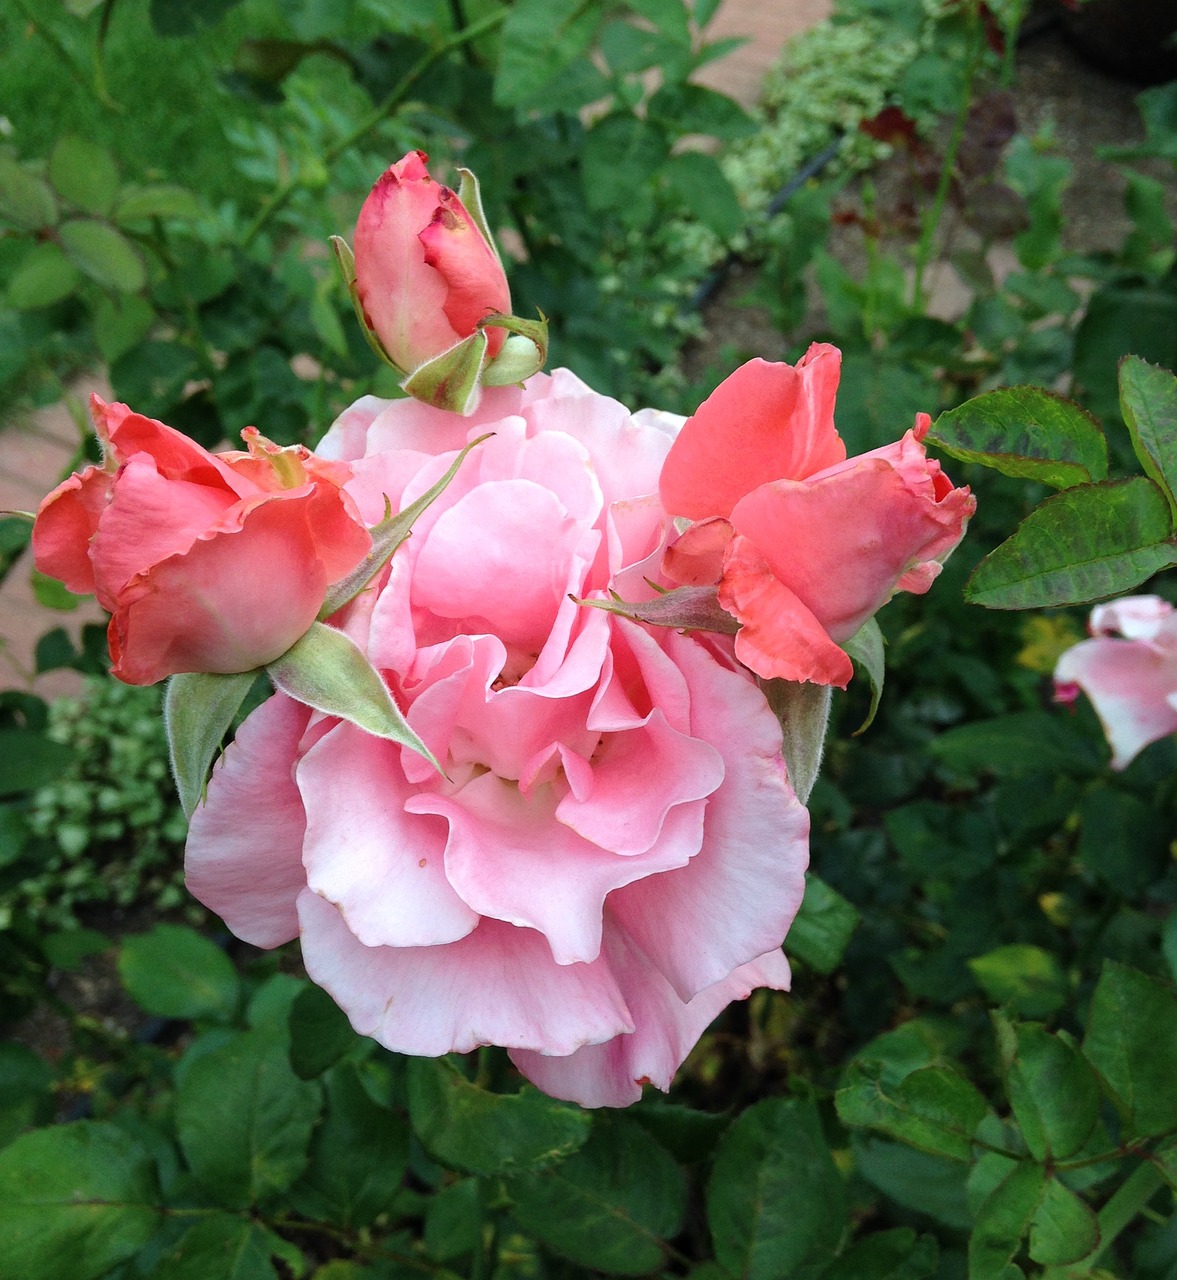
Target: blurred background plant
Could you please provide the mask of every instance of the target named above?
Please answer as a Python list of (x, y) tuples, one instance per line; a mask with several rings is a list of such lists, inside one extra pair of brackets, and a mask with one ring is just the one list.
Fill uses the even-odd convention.
[[(156, 694), (104, 681), (101, 629), (49, 632), (36, 649), (35, 670), (85, 673), (85, 696), (51, 706), (23, 688), (0, 692), (0, 988), (19, 1041), (0, 1048), (0, 1190), (15, 1204), (36, 1169), (52, 1189), (117, 1186), (124, 1208), (81, 1228), (63, 1198), (53, 1228), (88, 1232), (82, 1278), (214, 1275), (230, 1250), (242, 1279), (366, 1280), (413, 1273), (542, 1276), (662, 1273), (765, 1280), (1177, 1276), (1177, 1080), (1176, 745), (1159, 741), (1115, 775), (1091, 708), (1052, 709), (1049, 676), (1058, 653), (1082, 634), (1082, 613), (990, 614), (962, 601), (974, 564), (1042, 500), (1045, 485), (951, 462), (981, 499), (971, 535), (927, 598), (900, 597), (879, 617), (888, 641), (887, 694), (868, 734), (863, 690), (837, 699), (823, 776), (812, 798), (814, 878), (789, 944), (795, 992), (734, 1006), (700, 1045), (670, 1103), (645, 1101), (627, 1115), (587, 1117), (524, 1092), (492, 1051), (459, 1066), (391, 1060), (354, 1035), (285, 957), (221, 947), (177, 923), (180, 820), (165, 775)], [(837, 421), (852, 453), (892, 440), (919, 409), (939, 414), (992, 387), (1033, 381), (1076, 398), (1103, 422), (1116, 473), (1141, 472), (1119, 414), (1117, 362), (1126, 353), (1177, 366), (1177, 83), (1142, 88), (1134, 140), (1120, 117), (1101, 157), (1041, 112), (1022, 84), (1035, 49), (1058, 40), (1064, 5), (1006, 0), (837, 0), (832, 18), (789, 44), (753, 110), (697, 81), (732, 45), (707, 36), (716, 0), (71, 0), (57, 7), (16, 0), (0, 9), (0, 384), (9, 419), (63, 397), (78, 372), (104, 368), (115, 396), (213, 446), (253, 423), (274, 439), (312, 441), (361, 393), (396, 394), (364, 345), (325, 242), (350, 230), (366, 191), (391, 159), (420, 146), (441, 172), (474, 168), (507, 259), (516, 311), (550, 316), (554, 360), (627, 402), (687, 412), (744, 357), (797, 358), (816, 337), (845, 351)], [(0, 1264), (56, 1280), (55, 1238), (0, 1231)], [(18, 563), (28, 525), (0, 519), (0, 569)], [(128, 936), (122, 905), (166, 923)], [(225, 1143), (226, 1115), (268, 1158)], [(1097, 117), (1112, 82), (1082, 72)], [(1099, 192), (1086, 224), (1071, 199), (1080, 183)], [(45, 1008), (66, 1019), (52, 1038), (37, 1038)], [(68, 607), (71, 598), (42, 581), (41, 603)], [(1088, 21), (1118, 1), (1087, 0)]]

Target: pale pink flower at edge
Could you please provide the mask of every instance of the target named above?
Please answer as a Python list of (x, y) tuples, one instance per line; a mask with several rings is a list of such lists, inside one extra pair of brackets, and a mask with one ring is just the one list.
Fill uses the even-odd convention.
[(1054, 675), (1057, 699), (1071, 702), (1080, 689), (1087, 694), (1101, 722), (1113, 754), (1111, 764), (1114, 769), (1124, 769), (1144, 747), (1177, 730), (1177, 609), (1158, 596), (1147, 595), (1123, 598), (1094, 608), (1088, 624), (1093, 637), (1071, 647), (1060, 657)]
[(808, 853), (808, 816), (786, 779), (779, 724), (726, 638), (690, 638), (577, 604), (573, 597), (648, 598), (672, 527), (656, 495), (672, 423), (668, 415), (634, 414), (559, 370), (518, 387), (489, 389), (474, 417), (464, 419), (413, 401), (360, 401), (343, 415), (321, 446), (322, 455), (351, 463), (349, 493), (369, 523), (411, 502), (438, 479), (467, 440), (492, 429), (375, 583), (337, 620), (385, 675), (409, 721), (444, 766), (444, 777), (419, 756), (275, 694), (245, 722), (217, 768), (192, 823), (187, 852), (188, 886), (244, 940), (270, 947), (299, 936), (309, 975), (331, 993), (359, 1031), (402, 1053), (432, 1055), (504, 1045), (523, 1074), (551, 1094), (592, 1106), (630, 1104), (648, 1081), (663, 1090), (716, 1013), (757, 987), (788, 988), (790, 971), (780, 946), (801, 901)]
[(931, 424), (927, 413), (897, 442), (849, 459), (834, 424), (834, 404), (840, 372), (840, 352), (829, 344), (814, 344), (796, 366), (753, 359), (730, 376), (684, 425), (669, 454), (661, 479), (661, 498), (669, 513), (695, 521), (667, 551), (664, 571), (677, 582), (693, 585), (717, 584), (719, 604), (742, 624), (734, 645), (738, 658), (760, 677), (846, 686), (852, 674), (852, 662), (841, 646), (897, 591), (926, 592), (962, 536), (976, 503), (968, 488), (954, 488), (936, 460), (927, 458), (922, 441)]

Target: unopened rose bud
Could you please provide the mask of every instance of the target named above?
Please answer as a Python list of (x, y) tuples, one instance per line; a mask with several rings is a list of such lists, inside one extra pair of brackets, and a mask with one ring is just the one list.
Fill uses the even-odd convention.
[(483, 386), (523, 380), (540, 369), (546, 357), (546, 325), (510, 317), (510, 293), (504, 270), (485, 221), (476, 179), (465, 170), (458, 193), (436, 182), (428, 172), (424, 152), (412, 151), (388, 169), (376, 183), (361, 210), (355, 233), (354, 255), (338, 237), (333, 240), (359, 316), (371, 344), (386, 361), (404, 375), (404, 390), (434, 406), (468, 414), (475, 408)]

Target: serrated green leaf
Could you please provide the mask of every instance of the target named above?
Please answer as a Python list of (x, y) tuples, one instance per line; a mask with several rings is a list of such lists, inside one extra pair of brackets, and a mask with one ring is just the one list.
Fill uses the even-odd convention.
[(691, 41), (689, 26), (690, 12), (682, 0), (626, 0), (627, 7), (647, 20), (661, 32), (675, 41), (688, 47)]
[(69, 1280), (95, 1280), (120, 1263), (134, 1256), (154, 1234), (161, 1222), (152, 1159), (142, 1147), (117, 1126), (106, 1122), (85, 1121), (29, 1132), (0, 1152), (0, 1201), (4, 1206), (4, 1224), (0, 1231), (0, 1274), (28, 1280), (61, 1280), (63, 1264), (68, 1261)]
[(119, 189), (119, 172), (114, 159), (105, 148), (89, 140), (73, 135), (67, 135), (60, 138), (55, 145), (49, 159), (49, 179), (60, 195), (85, 212), (101, 216), (109, 213)]
[(414, 750), (440, 771), (440, 767), (430, 751), (412, 729), (397, 706), (385, 682), (356, 644), (343, 632), (317, 622), (284, 654), (265, 668), (276, 687), (297, 701), (326, 714), (340, 717), (376, 736), (389, 739)]
[(800, 960), (820, 973), (827, 974), (837, 968), (853, 933), (861, 918), (857, 909), (839, 893), (813, 874), (807, 872), (805, 893), (800, 909), (789, 930), (787, 937), (787, 947), (790, 957)]
[(845, 1085), (836, 1095), (837, 1112), (845, 1124), (877, 1129), (928, 1153), (962, 1161), (971, 1159), (973, 1134), (988, 1110), (987, 1102), (971, 1083), (944, 1066), (922, 1067), (895, 1083), (887, 1083), (880, 1063), (858, 1059), (848, 1068)]
[(1163, 491), (1146, 476), (1072, 488), (1049, 498), (1024, 520), (1012, 536), (981, 561), (966, 586), (966, 598), (973, 603), (997, 609), (1020, 609), (1086, 603), (1129, 590), (1177, 560), (1169, 507)]
[(938, 416), (925, 441), (962, 461), (980, 463), (1011, 477), (1035, 480), (1060, 489), (1107, 478), (1107, 444), (1098, 421), (1081, 407), (1056, 394), (1037, 387), (1012, 387), (986, 392)]
[(292, 1067), (301, 1079), (311, 1079), (323, 1073), (356, 1044), (357, 1036), (347, 1017), (332, 998), (321, 987), (307, 983), (295, 998), (289, 1012), (290, 1054)]
[(510, 1178), (506, 1186), (513, 1203), (513, 1216), (524, 1229), (560, 1255), (579, 1265), (610, 1274), (641, 1275), (657, 1268), (665, 1258), (664, 1242), (679, 1232), (686, 1206), (686, 1184), (681, 1171), (668, 1154), (633, 1119), (597, 1114), (589, 1141), (578, 1151), (554, 1167)]
[(549, 1098), (527, 1085), (520, 1094), (502, 1095), (485, 1091), (466, 1080), (451, 1064), (443, 1060), (414, 1059), (409, 1063), (408, 1086), (410, 1115), (414, 1130), (431, 1156), (449, 1167), (484, 1175), (505, 1174), (552, 1164), (567, 1158), (588, 1140), (591, 1121), (587, 1111)]
[(79, 283), (79, 272), (66, 257), (59, 246), (52, 242), (43, 242), (33, 246), (16, 267), (9, 280), (6, 295), (9, 305), (19, 311), (28, 311), (55, 304), (73, 292)]
[(832, 1257), (848, 1225), (844, 1182), (834, 1163), (813, 1104), (797, 1099), (767, 1099), (753, 1105), (735, 1120), (721, 1142), (707, 1190), (707, 1216), (717, 1259), (729, 1274), (747, 1280), (783, 1280)]
[(715, 157), (698, 151), (685, 151), (672, 156), (663, 166), (661, 172), (671, 191), (691, 214), (723, 240), (733, 239), (743, 228), (744, 216), (735, 191)]
[(1065, 1006), (1069, 995), (1069, 984), (1061, 963), (1053, 953), (1036, 946), (1025, 944), (1006, 944), (968, 961), (968, 965), (978, 983), (992, 1002), (1011, 1008), (1019, 1015), (1032, 1018), (1046, 1016)]
[(258, 1223), (231, 1215), (216, 1215), (199, 1222), (188, 1230), (165, 1255), (157, 1268), (152, 1271), (153, 1280), (242, 1280), (277, 1280), (277, 1273), (270, 1260), (278, 1238)]
[(1101, 754), (1089, 737), (1067, 722), (1045, 712), (1018, 712), (951, 728), (928, 744), (928, 749), (933, 756), (951, 768), (965, 772), (991, 773), (1000, 778), (1037, 773), (1060, 773), (1083, 778), (1103, 772), (1106, 754)]
[(582, 191), (587, 208), (595, 212), (618, 211), (645, 201), (650, 174), (661, 167), (668, 157), (669, 145), (665, 132), (650, 122), (626, 112), (614, 112), (600, 119), (586, 135), (581, 157)]
[(481, 1246), (482, 1232), (482, 1205), (478, 1179), (468, 1178), (444, 1188), (432, 1197), (426, 1212), (424, 1228), (424, 1243), (429, 1256), (439, 1262), (444, 1262), (472, 1253)]
[(8, 222), (23, 230), (36, 231), (55, 226), (58, 219), (57, 204), (51, 188), (43, 180), (9, 157), (0, 156), (0, 220)]
[(536, 99), (544, 88), (581, 55), (591, 44), (601, 21), (600, 7), (589, 0), (518, 0), (510, 8), (502, 30), (499, 65), (495, 76), (493, 96), (496, 105), (507, 107), (524, 106)]
[(1172, 513), (1177, 516), (1177, 377), (1170, 371), (1130, 355), (1122, 360), (1119, 367), (1119, 383), (1121, 410), (1132, 440), (1133, 448), (1144, 470), (1165, 491)]
[(65, 253), (78, 269), (101, 285), (129, 294), (145, 287), (147, 276), (143, 260), (138, 251), (119, 231), (105, 223), (93, 220), (75, 219), (62, 224), (58, 233)]
[(404, 1117), (375, 1102), (366, 1091), (355, 1067), (346, 1062), (335, 1067), (325, 1079), (326, 1114), (313, 1135), (307, 1171), (289, 1194), (295, 1210), (313, 1219), (331, 1221), (349, 1232), (370, 1225), (377, 1216), (388, 1209), (399, 1190), (409, 1158), (409, 1127)]
[(311, 1135), (320, 1111), (320, 1090), (317, 1083), (299, 1080), (290, 1067), (285, 1044), (266, 1028), (235, 1035), (226, 1043), (199, 1053), (180, 1073), (175, 1105), (176, 1133), (193, 1174), (216, 1204), (235, 1209), (275, 1203), (306, 1169)]
[(987, 1197), (978, 1210), (968, 1248), (969, 1280), (1003, 1280), (1039, 1206), (1045, 1185), (1045, 1172), (1042, 1166), (1031, 1163), (1019, 1163)]
[(930, 1235), (918, 1236), (912, 1228), (897, 1228), (873, 1233), (839, 1256), (833, 1264), (821, 1273), (821, 1280), (925, 1280), (938, 1274), (939, 1248), (935, 1237)]
[(1177, 1059), (1177, 995), (1161, 982), (1125, 965), (1106, 960), (1092, 1000), (1082, 1051), (1102, 1080), (1122, 1118), (1125, 1138), (1154, 1136), (1177, 1128), (1177, 1073), (1172, 1068)]
[(239, 990), (237, 974), (233, 964), (221, 949), (193, 929), (173, 924), (157, 924), (148, 933), (129, 935), (124, 939), (118, 962), (120, 978), (131, 997), (147, 1012), (170, 1018), (216, 1017), (222, 1020), (229, 1020), (235, 1012)]
[(1085, 1259), (1099, 1244), (1100, 1232), (1095, 1213), (1078, 1195), (1053, 1178), (1046, 1181), (1041, 1200), (1030, 1222), (1029, 1254), (1032, 1260), (1044, 1266), (1062, 1266)]
[(1036, 1023), (1012, 1026), (1000, 1019), (998, 1026), (1007, 1091), (1014, 1117), (1031, 1154), (1036, 1160), (1065, 1159), (1075, 1155), (1086, 1143), (1099, 1119), (1100, 1091), (1094, 1071), (1074, 1046)]
[(184, 673), (172, 676), (168, 681), (163, 710), (172, 771), (184, 815), (190, 818), (202, 799), (209, 769), (233, 720), (257, 676), (257, 671), (223, 675), (211, 673)]

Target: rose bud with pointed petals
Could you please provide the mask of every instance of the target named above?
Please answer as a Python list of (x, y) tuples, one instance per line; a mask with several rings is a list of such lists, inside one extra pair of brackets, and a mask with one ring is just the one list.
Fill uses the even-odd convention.
[(834, 404), (840, 369), (840, 351), (827, 344), (814, 344), (796, 366), (752, 360), (731, 375), (684, 425), (668, 455), (659, 487), (667, 511), (697, 521), (668, 548), (662, 568), (673, 581), (693, 585), (717, 582), (719, 603), (740, 622), (735, 654), (758, 676), (845, 686), (854, 670), (841, 646), (897, 591), (925, 593), (963, 534), (976, 503), (967, 488), (954, 488), (937, 461), (927, 458), (922, 442), (931, 420), (923, 413), (901, 441), (849, 459), (834, 425)]
[(108, 632), (114, 675), (130, 684), (150, 684), (179, 672), (233, 673), (255, 669), (278, 657), (308, 629), (322, 606), (328, 585), (349, 573), (366, 554), (372, 540), (343, 484), (351, 477), (349, 465), (319, 458), (301, 446), (281, 448), (247, 428), (247, 450), (213, 454), (169, 426), (93, 396), (90, 408), (106, 461), (69, 477), (41, 502), (32, 534), (36, 567), (78, 593), (93, 593), (112, 616)]
[(1099, 718), (1113, 753), (1111, 767), (1124, 770), (1145, 746), (1177, 731), (1177, 609), (1156, 595), (1126, 597), (1094, 608), (1088, 625), (1093, 637), (1071, 647), (1061, 655), (1055, 670), (1056, 699), (1063, 702), (1073, 701), (1080, 689), (1088, 696)]

